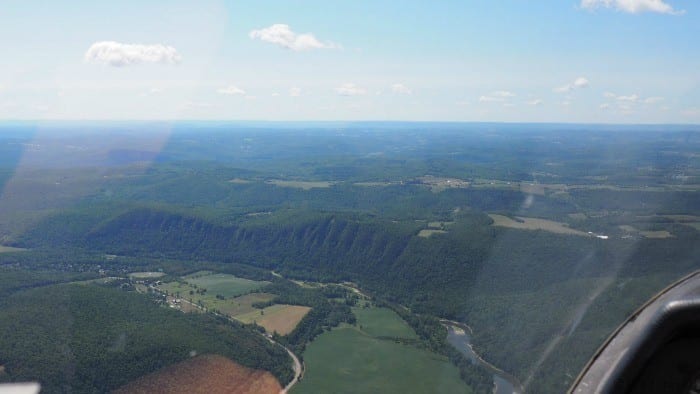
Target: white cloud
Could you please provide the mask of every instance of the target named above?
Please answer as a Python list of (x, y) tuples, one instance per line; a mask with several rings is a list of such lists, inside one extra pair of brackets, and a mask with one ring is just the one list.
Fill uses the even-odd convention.
[(196, 110), (205, 109), (216, 108), (216, 106), (212, 104), (206, 102), (202, 102), (188, 101), (183, 104), (180, 108), (182, 110)]
[(604, 103), (600, 105), (599, 108), (602, 109), (606, 110), (611, 108), (610, 104), (608, 103)]
[(84, 56), (85, 61), (91, 63), (104, 64), (117, 67), (147, 63), (172, 64), (177, 64), (181, 62), (181, 56), (174, 47), (160, 44), (151, 45), (131, 44), (125, 44), (112, 41), (103, 41), (92, 44), (86, 52)]
[(676, 15), (685, 13), (681, 11), (674, 10), (674, 8), (663, 0), (581, 0), (580, 7), (591, 10), (599, 8), (613, 8), (620, 11), (636, 14), (636, 13), (651, 12)]
[(300, 88), (296, 87), (293, 87), (289, 89), (289, 96), (292, 97), (297, 97), (301, 96), (301, 94), (302, 90)]
[(603, 96), (610, 99), (614, 99), (621, 103), (627, 103), (628, 106), (633, 103), (656, 104), (664, 100), (664, 98), (656, 96), (652, 97), (643, 98), (636, 94), (624, 95), (617, 95), (613, 93), (609, 92), (604, 92)]
[(479, 98), (479, 102), (500, 102), (504, 101), (504, 99), (499, 97), (487, 96), (480, 96)]
[(514, 97), (517, 95), (516, 94), (509, 91), (495, 91), (491, 93), (491, 96), (506, 98)]
[(321, 42), (311, 33), (298, 34), (292, 31), (288, 24), (274, 24), (268, 27), (256, 30), (252, 30), (249, 34), (249, 37), (254, 40), (259, 40), (277, 45), (295, 51), (299, 51), (315, 49), (332, 49), (339, 48), (339, 45), (331, 42)]
[(412, 94), (412, 90), (406, 86), (402, 84), (398, 83), (391, 85), (392, 92), (399, 94), (410, 95)]
[(146, 92), (142, 93), (141, 96), (145, 96), (156, 95), (162, 92), (161, 89), (155, 88), (151, 88)]
[(682, 111), (681, 110), (681, 114), (685, 116), (692, 117), (700, 116), (700, 107), (693, 107), (691, 108), (686, 109)]
[(580, 77), (575, 80), (573, 85), (574, 85), (575, 88), (583, 88), (589, 86), (589, 82), (586, 78), (582, 77)]
[(500, 90), (498, 91), (494, 91), (487, 95), (480, 96), (479, 101), (482, 102), (503, 102), (510, 98), (517, 96), (515, 93), (508, 91)]
[(353, 83), (346, 83), (335, 89), (337, 94), (343, 96), (351, 96), (366, 95), (366, 89), (359, 87)]
[(273, 97), (279, 97), (280, 95), (281, 94), (277, 92), (274, 92), (270, 95)]
[(632, 102), (636, 102), (639, 100), (639, 96), (635, 94), (631, 94), (633, 95), (623, 96), (618, 96), (617, 95), (616, 100), (621, 101)]
[(528, 103), (526, 104), (533, 106), (538, 106), (542, 104), (544, 102), (540, 99), (534, 99), (526, 102)]
[(238, 87), (233, 85), (228, 86), (217, 90), (218, 93), (228, 95), (245, 95), (246, 91)]
[(470, 105), (470, 102), (467, 100), (459, 100), (461, 101), (457, 101), (455, 104), (459, 106), (466, 106)]
[(588, 87), (590, 84), (589, 80), (584, 77), (578, 77), (571, 83), (555, 88), (554, 91), (560, 93), (564, 93), (583, 88)]
[(649, 97), (643, 100), (645, 101), (642, 101), (646, 104), (655, 104), (660, 102), (664, 100), (664, 98), (662, 97)]

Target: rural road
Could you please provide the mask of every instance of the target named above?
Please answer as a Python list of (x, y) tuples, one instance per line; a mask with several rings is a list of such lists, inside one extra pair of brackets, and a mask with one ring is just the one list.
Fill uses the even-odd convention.
[(300, 361), (294, 353), (289, 349), (278, 343), (273, 341), (270, 339), (274, 343), (276, 343), (284, 348), (292, 358), (294, 362), (294, 369), (295, 375), (293, 379), (280, 392), (280, 394), (287, 394), (290, 389), (298, 382), (303, 373), (303, 369), (302, 365)]
[[(285, 349), (292, 359), (293, 361), (294, 378), (280, 391), (280, 394), (287, 394), (300, 379), (303, 374), (303, 366), (298, 357), (288, 348), (280, 343), (275, 341), (264, 333), (259, 333), (268, 341)], [(208, 311), (213, 315), (224, 318), (234, 323), (241, 323), (236, 320), (228, 316), (216, 312)], [(198, 309), (202, 310), (203, 312), (208, 313), (202, 307), (183, 298), (180, 298), (181, 302), (187, 303)], [(160, 292), (160, 290), (154, 287), (155, 290)]]

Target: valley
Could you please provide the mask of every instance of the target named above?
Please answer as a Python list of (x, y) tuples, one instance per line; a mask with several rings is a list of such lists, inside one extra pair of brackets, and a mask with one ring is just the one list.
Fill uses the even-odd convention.
[[(527, 393), (562, 393), (608, 333), (650, 296), (675, 279), (699, 268), (700, 167), (698, 129), (680, 127), (623, 126), (519, 125), (370, 124), (344, 125), (340, 134), (323, 125), (306, 126), (298, 136), (272, 126), (259, 128), (230, 124), (177, 125), (155, 151), (150, 137), (115, 131), (108, 139), (85, 129), (70, 143), (20, 129), (0, 135), (0, 148), (17, 152), (3, 157), (0, 202), (0, 262), (1, 328), (19, 347), (0, 346), (1, 381), (39, 379), (50, 387), (117, 388), (189, 359), (194, 348), (198, 355), (216, 354), (252, 370), (268, 372), (283, 387), (301, 376), (290, 392), (351, 391), (354, 385), (370, 392), (491, 392), (511, 385)], [(30, 326), (39, 328), (39, 353), (29, 354)], [(99, 380), (86, 362), (114, 372), (110, 381)], [(60, 321), (58, 340), (51, 342), (46, 321)], [(27, 143), (46, 148), (20, 161)], [(284, 346), (306, 366), (302, 377)], [(466, 323), (473, 330), (466, 339), (456, 329)], [(43, 372), (45, 355), (55, 366)], [(63, 372), (75, 369), (86, 372), (72, 377)], [(480, 362), (464, 351), (467, 343)], [(126, 139), (132, 146), (128, 152), (121, 147)], [(73, 351), (56, 353), (58, 345)]]

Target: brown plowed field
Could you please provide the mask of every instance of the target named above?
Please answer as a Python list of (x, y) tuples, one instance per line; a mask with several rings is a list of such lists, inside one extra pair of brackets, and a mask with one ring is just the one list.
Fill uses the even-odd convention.
[(213, 355), (205, 355), (196, 357), (144, 376), (114, 391), (115, 394), (148, 393), (173, 393), (177, 394), (194, 393), (211, 394), (224, 393), (247, 394), (277, 394), (283, 389), (274, 376), (266, 371), (251, 369), (240, 365), (223, 356)]

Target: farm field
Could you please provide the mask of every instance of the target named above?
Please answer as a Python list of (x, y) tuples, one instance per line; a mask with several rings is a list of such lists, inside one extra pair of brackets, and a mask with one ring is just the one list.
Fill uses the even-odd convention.
[(246, 324), (250, 324), (254, 322), (259, 325), (265, 328), (268, 333), (276, 332), (281, 335), (290, 334), (301, 320), (312, 308), (303, 306), (279, 304), (276, 304), (260, 310), (256, 310), (242, 315), (235, 316), (236, 319)]
[(460, 379), (458, 369), (445, 358), (425, 350), (387, 340), (378, 339), (352, 326), (346, 325), (321, 335), (309, 345), (304, 353), (306, 372), (302, 381), (291, 391), (296, 394), (329, 392), (338, 393), (355, 393), (359, 392), (380, 393), (469, 393), (471, 389)]
[(129, 277), (135, 279), (146, 279), (157, 278), (161, 277), (165, 275), (165, 273), (161, 272), (134, 272), (129, 274)]
[(690, 222), (686, 223), (682, 223), (685, 225), (690, 226), (700, 231), (700, 222)]
[(24, 251), (28, 250), (23, 248), (19, 248), (4, 246), (0, 245), (0, 253), (21, 252)]
[(279, 393), (282, 388), (280, 384), (274, 376), (266, 371), (251, 369), (240, 365), (223, 356), (213, 355), (195, 357), (142, 377), (114, 391), (114, 393), (154, 393), (158, 392), (179, 393), (201, 393), (274, 394)]
[(358, 324), (364, 332), (373, 337), (386, 337), (414, 339), (418, 337), (415, 333), (393, 310), (387, 308), (369, 307), (371, 308), (353, 307), (351, 312), (357, 317)]
[(334, 184), (334, 182), (326, 181), (296, 181), (274, 180), (267, 180), (266, 183), (275, 185), (280, 187), (284, 187), (297, 188), (304, 190), (309, 190), (315, 188), (328, 188)]
[(640, 231), (640, 235), (641, 234), (647, 238), (661, 239), (674, 237), (673, 236), (669, 231), (664, 230), (661, 230), (657, 231)]
[(345, 393), (364, 392), (387, 393), (469, 393), (471, 389), (460, 379), (458, 369), (443, 356), (386, 338), (390, 337), (411, 339), (416, 338), (415, 332), (394, 312), (386, 308), (363, 308), (357, 307), (352, 309), (358, 321), (355, 326), (343, 325), (321, 335), (309, 345), (304, 353), (304, 358), (307, 368), (303, 380), (294, 388), (293, 393), (313, 393), (322, 392)]
[(207, 293), (214, 295), (218, 294), (225, 297), (234, 297), (257, 289), (269, 283), (269, 282), (251, 280), (237, 277), (228, 274), (214, 273), (206, 271), (201, 271), (199, 275), (195, 274), (183, 277), (189, 284), (196, 285), (197, 287), (207, 289)]
[(419, 231), (418, 235), (419, 237), (428, 238), (434, 234), (442, 234), (447, 233), (447, 231), (434, 229), (424, 229)]
[(428, 222), (428, 227), (432, 229), (441, 229), (446, 228), (455, 223), (451, 221), (446, 222), (434, 221), (432, 222)]
[(528, 230), (542, 230), (554, 233), (578, 235), (583, 236), (591, 236), (584, 232), (567, 227), (564, 223), (552, 221), (544, 219), (521, 217), (516, 218), (523, 221), (522, 222), (514, 220), (506, 216), (495, 214), (488, 214), (494, 221), (493, 225), (503, 227)]
[[(624, 231), (628, 233), (634, 233), (638, 234), (647, 238), (658, 239), (670, 238), (673, 237), (673, 234), (666, 230), (646, 231), (640, 230), (633, 226), (629, 225), (620, 225), (619, 228)], [(683, 224), (692, 226), (692, 223), (683, 223)]]
[(226, 302), (220, 302), (217, 309), (222, 313), (231, 317), (245, 314), (256, 311), (259, 313), (259, 309), (254, 308), (252, 305), (259, 302), (268, 302), (275, 298), (275, 294), (263, 293), (252, 293), (245, 295), (230, 299), (224, 301)]
[[(210, 309), (218, 310), (232, 317), (237, 314), (250, 312), (255, 309), (251, 305), (256, 302), (265, 302), (271, 300), (275, 296), (265, 293), (254, 293), (239, 297), (241, 295), (260, 288), (270, 283), (263, 281), (255, 281), (236, 277), (232, 275), (215, 273), (208, 271), (201, 271), (182, 277), (182, 282), (172, 282), (164, 283), (158, 286), (160, 290), (172, 296), (185, 299)], [(217, 294), (224, 297), (224, 299), (217, 298)], [(207, 289), (203, 294), (201, 289)]]

